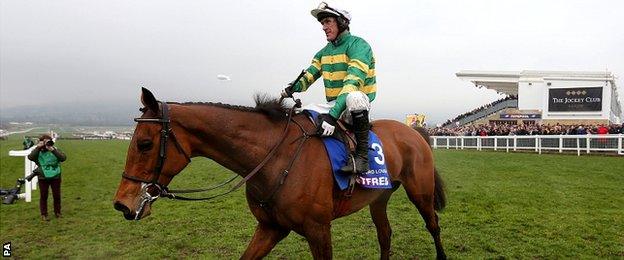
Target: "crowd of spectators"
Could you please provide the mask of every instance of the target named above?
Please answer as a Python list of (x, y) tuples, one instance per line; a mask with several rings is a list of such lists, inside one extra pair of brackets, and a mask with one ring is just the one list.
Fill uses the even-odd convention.
[(617, 134), (624, 133), (624, 124), (620, 125), (615, 124), (607, 125), (563, 125), (557, 124), (553, 125), (529, 124), (516, 125), (510, 124), (491, 124), (470, 125), (454, 128), (437, 127), (428, 129), (429, 134), (435, 136), (495, 136), (518, 135), (575, 135), (598, 134)]
[(452, 119), (447, 120), (442, 126), (443, 127), (450, 125), (464, 118), (477, 113), (481, 111), (494, 106), (502, 102), (509, 100), (516, 100), (518, 96), (510, 95), (503, 98), (495, 101), (489, 104), (487, 104), (460, 115)]

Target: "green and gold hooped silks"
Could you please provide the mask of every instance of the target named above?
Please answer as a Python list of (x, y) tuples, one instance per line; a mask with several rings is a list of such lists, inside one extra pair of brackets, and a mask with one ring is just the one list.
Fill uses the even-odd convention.
[(40, 152), (38, 158), (39, 164), (42, 171), (46, 179), (47, 178), (53, 178), (58, 176), (61, 172), (60, 164), (57, 157), (51, 152), (50, 151), (46, 151), (44, 152)]
[(294, 92), (302, 92), (307, 90), (316, 80), (322, 76), (325, 88), (326, 101), (331, 101), (336, 100), (336, 102), (329, 112), (335, 118), (339, 118), (342, 113), (346, 108), (346, 96), (351, 92), (356, 91), (360, 91), (367, 95), (371, 103), (375, 98), (377, 89), (376, 84), (375, 61), (371, 47), (364, 39), (351, 35), (348, 31), (344, 31), (334, 42), (329, 43), (314, 56), (311, 66), (307, 69), (305, 75), (293, 86)]

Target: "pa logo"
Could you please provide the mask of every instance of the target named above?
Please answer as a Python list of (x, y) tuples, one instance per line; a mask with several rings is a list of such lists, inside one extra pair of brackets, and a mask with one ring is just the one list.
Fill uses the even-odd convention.
[(11, 242), (6, 242), (8, 243), (4, 243), (2, 249), (3, 253), (3, 257), (11, 257)]

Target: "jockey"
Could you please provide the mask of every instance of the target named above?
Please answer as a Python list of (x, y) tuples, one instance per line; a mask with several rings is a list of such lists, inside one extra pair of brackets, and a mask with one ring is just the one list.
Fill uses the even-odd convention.
[(282, 96), (287, 97), (292, 96), (293, 92), (304, 92), (322, 75), (325, 88), (325, 93), (329, 108), (328, 113), (319, 115), (319, 130), (324, 137), (332, 135), (336, 126), (336, 120), (340, 118), (353, 124), (357, 144), (354, 156), (355, 162), (349, 159), (349, 164), (341, 168), (342, 171), (349, 172), (363, 173), (368, 171), (368, 132), (370, 128), (369, 117), (370, 103), (375, 99), (376, 91), (375, 61), (370, 45), (361, 38), (350, 34), (349, 27), (351, 16), (348, 11), (331, 8), (323, 1), (318, 8), (312, 10), (311, 14), (320, 22), (325, 33), (328, 44), (317, 53), (312, 60), (312, 64), (306, 71), (304, 76), (296, 83), (285, 88), (282, 92)]

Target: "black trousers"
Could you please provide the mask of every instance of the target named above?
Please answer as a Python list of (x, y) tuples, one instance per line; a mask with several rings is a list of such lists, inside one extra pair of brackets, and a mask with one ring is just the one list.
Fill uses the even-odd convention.
[(39, 178), (38, 184), (40, 191), (40, 203), (39, 203), (41, 215), (47, 216), (48, 214), (47, 203), (49, 186), (52, 188), (53, 201), (55, 214), (61, 214), (61, 178), (51, 179), (47, 180), (43, 178)]

